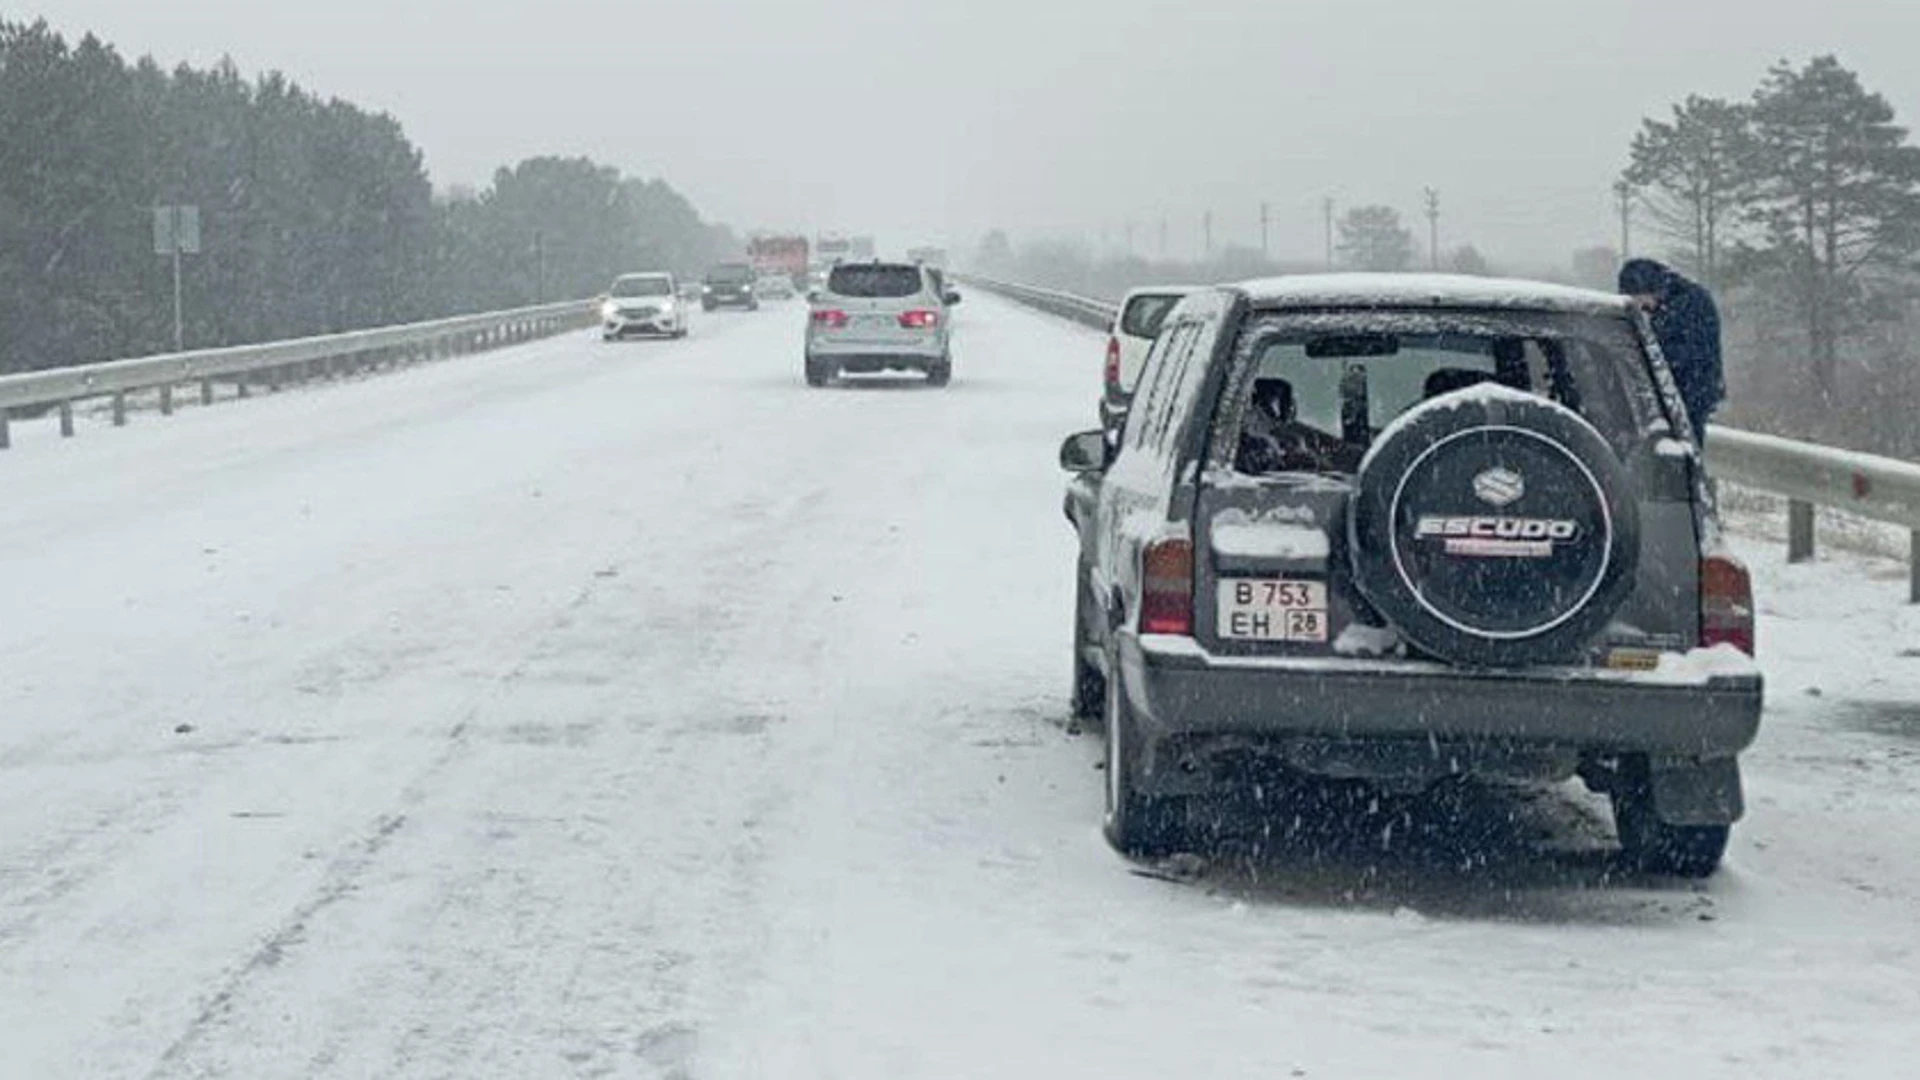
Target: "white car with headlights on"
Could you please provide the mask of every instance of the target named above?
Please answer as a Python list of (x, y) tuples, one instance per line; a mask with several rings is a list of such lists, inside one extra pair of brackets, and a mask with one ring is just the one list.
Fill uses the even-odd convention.
[(689, 332), (685, 304), (679, 297), (675, 281), (671, 274), (662, 272), (624, 274), (613, 283), (601, 309), (603, 339), (610, 342), (633, 336), (659, 336), (682, 338)]

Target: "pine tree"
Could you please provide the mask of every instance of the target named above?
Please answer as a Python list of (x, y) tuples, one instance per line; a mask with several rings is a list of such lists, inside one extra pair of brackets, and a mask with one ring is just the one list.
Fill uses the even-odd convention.
[(1752, 268), (1781, 282), (1802, 319), (1815, 386), (1827, 405), (1837, 401), (1840, 342), (1887, 307), (1876, 302), (1876, 275), (1910, 265), (1920, 246), (1920, 149), (1907, 144), (1907, 130), (1895, 123), (1894, 110), (1880, 94), (1867, 92), (1856, 75), (1827, 55), (1796, 69), (1784, 63), (1773, 68), (1752, 102), (1756, 150), (1748, 217), (1765, 232), (1765, 241), (1748, 253)]
[(1646, 119), (1631, 148), (1631, 162), (1623, 178), (1643, 193), (1643, 201), (1661, 232), (1683, 245), (1682, 265), (1711, 285), (1719, 281), (1728, 228), (1737, 220), (1742, 199), (1750, 192), (1754, 146), (1751, 107), (1696, 95), (1673, 107), (1671, 122)]

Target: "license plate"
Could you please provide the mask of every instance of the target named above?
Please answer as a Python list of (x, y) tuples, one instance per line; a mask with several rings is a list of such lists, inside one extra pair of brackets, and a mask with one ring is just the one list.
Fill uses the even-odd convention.
[(1276, 642), (1300, 642), (1325, 643), (1328, 638), (1327, 587), (1324, 582), (1293, 579), (1267, 579), (1241, 578), (1220, 581), (1218, 587), (1218, 634), (1222, 639)]

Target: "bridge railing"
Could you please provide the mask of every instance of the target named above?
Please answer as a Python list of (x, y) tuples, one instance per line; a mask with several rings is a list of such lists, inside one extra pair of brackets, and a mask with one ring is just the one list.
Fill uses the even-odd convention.
[(591, 325), (597, 314), (587, 300), (558, 303), (298, 339), (156, 355), (0, 376), (0, 450), (10, 446), (10, 419), (19, 414), (57, 408), (62, 436), (74, 434), (73, 406), (80, 401), (110, 397), (113, 423), (125, 424), (128, 394), (157, 389), (161, 413), (171, 414), (176, 387), (197, 383), (203, 404), (213, 402), (215, 382), (232, 382), (243, 397), (256, 385), (275, 390), (283, 384), (486, 350), (540, 338)]
[[(1813, 558), (1815, 547), (1815, 507), (1826, 507), (1869, 520), (1909, 530), (1909, 600), (1920, 604), (1920, 465), (1892, 458), (1718, 426), (1708, 428), (1705, 457), (1711, 475), (1720, 480), (1783, 497), (1788, 509), (1788, 558), (1795, 563)], [(1115, 304), (1068, 293), (967, 275), (961, 280), (1027, 305), (1102, 331), (1108, 331), (1118, 314)]]

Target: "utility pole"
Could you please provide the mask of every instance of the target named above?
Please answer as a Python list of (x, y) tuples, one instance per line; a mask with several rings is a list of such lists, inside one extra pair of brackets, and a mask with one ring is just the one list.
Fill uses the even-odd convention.
[(1261, 248), (1263, 259), (1270, 259), (1271, 255), (1270, 242), (1270, 223), (1271, 209), (1269, 203), (1263, 201), (1260, 206), (1260, 224)]
[(1323, 201), (1323, 213), (1325, 236), (1325, 265), (1330, 270), (1335, 266), (1335, 200), (1329, 195)]
[(1614, 184), (1614, 193), (1617, 201), (1621, 227), (1620, 255), (1623, 262), (1631, 256), (1632, 212), (1633, 186), (1623, 177)]
[(1125, 224), (1126, 251), (1129, 258), (1132, 258), (1135, 254), (1135, 223), (1130, 220)]
[(1211, 259), (1214, 250), (1213, 239), (1213, 214), (1210, 210), (1203, 213), (1203, 239), (1204, 257)]
[(1425, 203), (1425, 212), (1428, 219), (1430, 232), (1430, 268), (1436, 272), (1440, 269), (1439, 242), (1440, 200), (1438, 191), (1430, 186), (1424, 189)]
[(1164, 259), (1168, 253), (1169, 231), (1169, 220), (1164, 214), (1159, 221), (1159, 256)]

